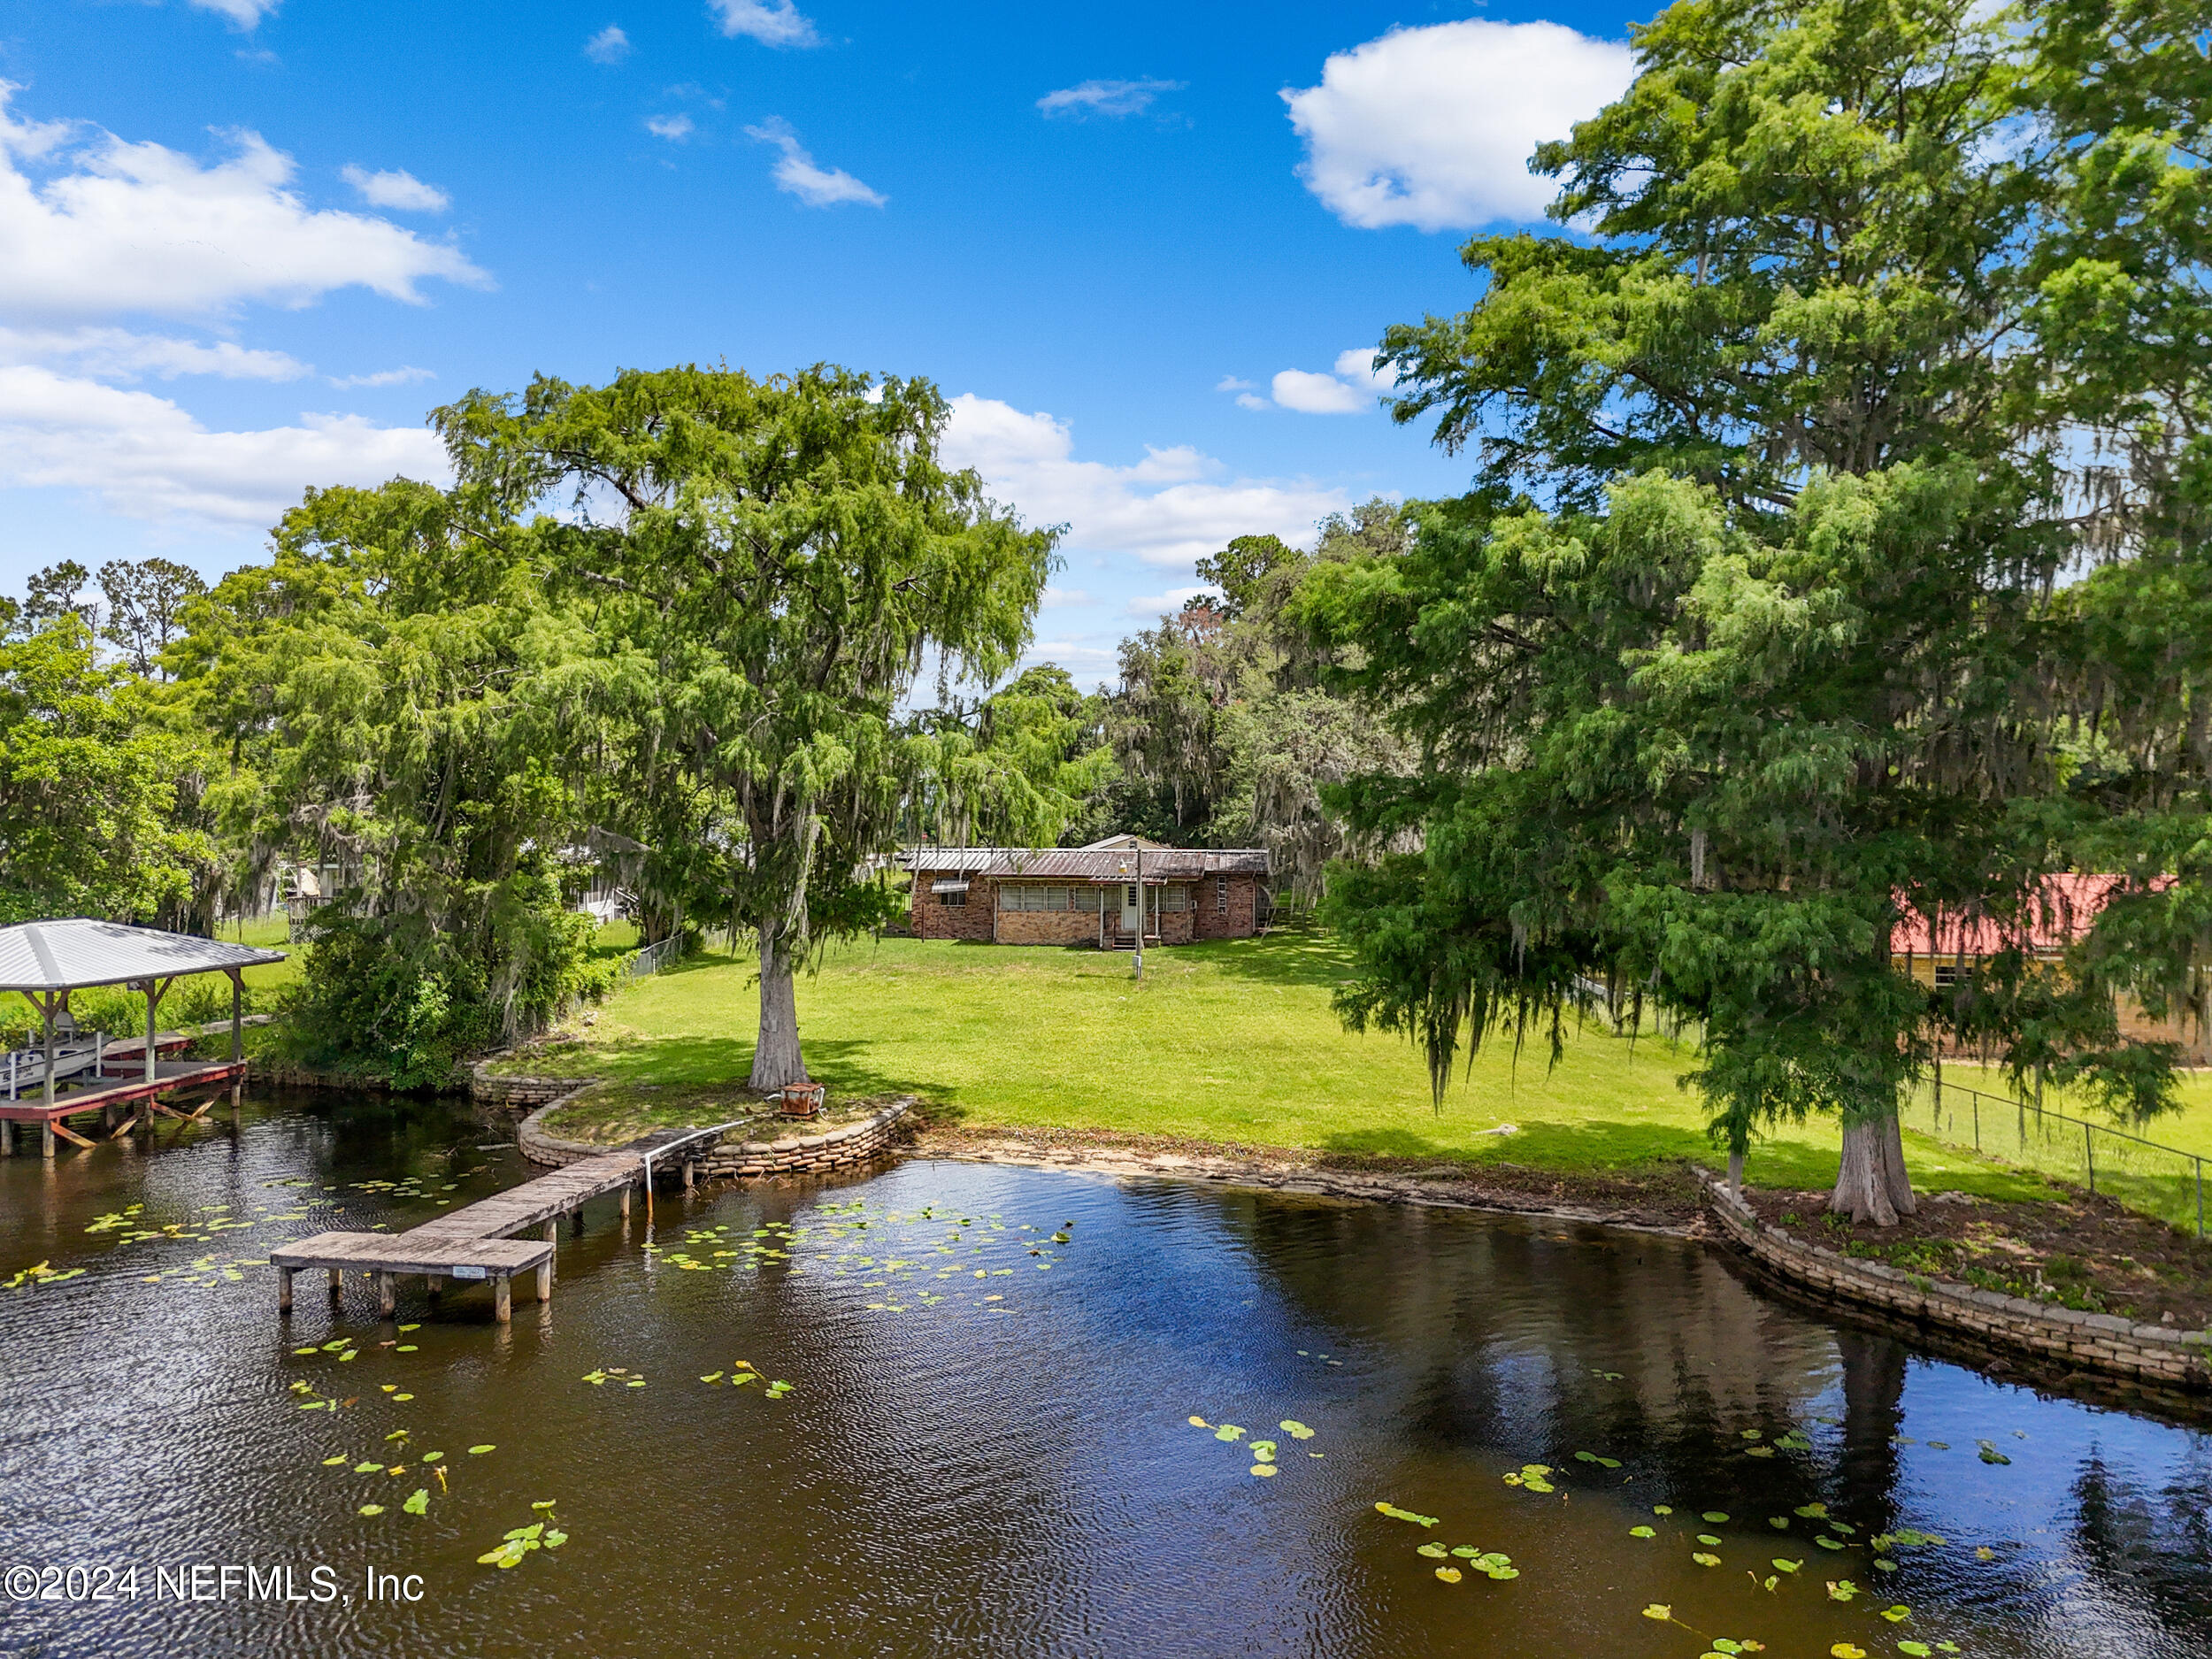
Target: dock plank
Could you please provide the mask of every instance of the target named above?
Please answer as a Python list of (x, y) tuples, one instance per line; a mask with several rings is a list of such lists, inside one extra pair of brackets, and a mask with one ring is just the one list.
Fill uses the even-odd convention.
[(495, 1239), (421, 1240), (413, 1233), (395, 1235), (372, 1233), (326, 1232), (271, 1249), (268, 1259), (273, 1265), (288, 1269), (338, 1268), (411, 1274), (454, 1275), (456, 1269), (480, 1269), (484, 1276), (517, 1274), (539, 1267), (551, 1257), (555, 1247), (549, 1241)]

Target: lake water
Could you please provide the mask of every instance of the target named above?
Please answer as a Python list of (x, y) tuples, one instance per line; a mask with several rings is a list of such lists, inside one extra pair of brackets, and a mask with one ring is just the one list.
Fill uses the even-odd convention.
[[(846, 1182), (662, 1197), (625, 1230), (610, 1199), (563, 1248), (549, 1310), (518, 1299), (513, 1325), (491, 1323), (488, 1293), (402, 1289), (398, 1324), (379, 1324), (366, 1280), (349, 1282), (342, 1307), (303, 1274), (295, 1317), (280, 1320), (269, 1268), (273, 1243), (327, 1226), (395, 1228), (528, 1178), (488, 1123), (438, 1104), (297, 1095), (250, 1101), (241, 1127), (165, 1128), (154, 1148), (0, 1163), (0, 1283), (42, 1262), (50, 1277), (0, 1292), (0, 1652), (63, 1655), (2212, 1655), (2212, 1440), (2202, 1431), (2034, 1394), (1807, 1315), (1742, 1284), (1699, 1246), (1533, 1221), (919, 1160)], [(559, 1547), (479, 1564), (549, 1502)], [(370, 1600), (371, 1573), (420, 1597)]]

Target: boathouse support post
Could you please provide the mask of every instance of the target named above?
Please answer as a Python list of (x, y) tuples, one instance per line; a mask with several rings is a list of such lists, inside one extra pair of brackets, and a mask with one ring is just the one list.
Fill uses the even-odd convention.
[(503, 1325), (511, 1323), (511, 1282), (509, 1277), (503, 1274), (495, 1279), (494, 1288), (495, 1321)]
[(626, 1184), (620, 1189), (619, 1201), (619, 1211), (621, 1218), (626, 1222), (630, 1218), (632, 1202), (632, 1187)]
[(555, 1259), (557, 1254), (558, 1220), (557, 1217), (545, 1224), (543, 1235), (546, 1242), (554, 1248), (555, 1255), (549, 1256), (544, 1271), (549, 1276), (556, 1276)]
[(396, 1279), (391, 1272), (380, 1271), (375, 1275), (379, 1315), (389, 1319), (396, 1312)]
[(342, 1299), (342, 1270), (334, 1267), (327, 1270), (328, 1289), (329, 1300), (334, 1304)]
[(234, 1064), (243, 1059), (242, 1037), (242, 970), (232, 969), (227, 972), (233, 986), (233, 1010), (232, 1014), (230, 1058)]
[(553, 1271), (551, 1257), (544, 1263), (540, 1264), (535, 1271), (535, 1298), (540, 1304), (549, 1303), (551, 1298), (553, 1285)]
[(288, 1315), (292, 1311), (294, 1293), (293, 1286), (293, 1269), (280, 1266), (276, 1269), (279, 1311)]

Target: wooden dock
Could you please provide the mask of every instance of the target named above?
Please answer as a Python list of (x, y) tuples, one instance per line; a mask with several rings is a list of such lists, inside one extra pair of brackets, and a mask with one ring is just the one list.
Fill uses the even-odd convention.
[[(611, 1194), (619, 1194), (622, 1216), (628, 1216), (632, 1193), (644, 1177), (647, 1156), (665, 1144), (686, 1139), (682, 1132), (663, 1131), (641, 1138), (621, 1148), (565, 1166), (396, 1234), (331, 1231), (272, 1249), (268, 1260), (278, 1269), (280, 1311), (290, 1312), (293, 1275), (303, 1269), (326, 1268), (334, 1299), (348, 1268), (376, 1275), (380, 1312), (388, 1317), (395, 1310), (395, 1280), (401, 1276), (422, 1276), (434, 1291), (442, 1279), (488, 1280), (493, 1284), (495, 1316), (502, 1324), (511, 1320), (511, 1279), (534, 1270), (537, 1301), (549, 1301), (556, 1276), (555, 1256), (561, 1217), (570, 1215), (580, 1232), (583, 1204)], [(524, 1240), (513, 1235), (541, 1229), (541, 1238)]]
[[(43, 1149), (49, 1156), (56, 1136), (84, 1148), (98, 1143), (68, 1126), (69, 1118), (96, 1112), (110, 1140), (148, 1124), (155, 1114), (184, 1117), (163, 1105), (157, 1097), (181, 1091), (232, 1087), (243, 1080), (247, 1061), (157, 1061), (154, 1078), (145, 1077), (141, 1057), (128, 1074), (97, 1078), (88, 1086), (58, 1096), (50, 1104), (39, 1095), (0, 1102), (0, 1156), (12, 1152), (13, 1124), (41, 1125)], [(113, 1123), (119, 1110), (129, 1112), (119, 1129)], [(134, 1045), (134, 1056), (143, 1056), (143, 1044)]]

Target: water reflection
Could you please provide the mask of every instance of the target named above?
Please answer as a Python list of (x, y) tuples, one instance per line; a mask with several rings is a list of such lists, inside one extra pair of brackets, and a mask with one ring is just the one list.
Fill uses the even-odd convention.
[[(528, 1174), (480, 1120), (442, 1106), (311, 1097), (251, 1102), (241, 1126), (187, 1131), (149, 1150), (0, 1164), (0, 1279), (43, 1258), (83, 1278), (0, 1295), (0, 1554), (9, 1562), (331, 1562), (352, 1589), (370, 1565), (422, 1576), (423, 1601), (284, 1608), (165, 1601), (16, 1606), (0, 1617), (0, 1649), (38, 1654), (1233, 1654), (1694, 1656), (1713, 1635), (1755, 1639), (1775, 1655), (1949, 1639), (1981, 1655), (2212, 1655), (2204, 1438), (2194, 1429), (2036, 1395), (1765, 1299), (1686, 1242), (1555, 1224), (928, 1162), (837, 1185), (665, 1196), (626, 1230), (609, 1201), (563, 1244), (556, 1302), (495, 1328), (482, 1292), (401, 1295), (397, 1329), (377, 1322), (365, 1283), (331, 1312), (307, 1285), (288, 1330), (264, 1268), (219, 1269), (320, 1225), (401, 1227)], [(1420, 1530), (1376, 1515), (1379, 1499), (1443, 1518), (1433, 1540), (1509, 1553), (1519, 1579), (1439, 1584)], [(549, 1498), (572, 1538), (503, 1573), (475, 1559)], [(1188, 1425), (1192, 1413), (1280, 1441), (1277, 1477), (1255, 1479), (1249, 1450)], [(422, 1474), (356, 1476), (355, 1461), (444, 1452), (449, 1494)], [(787, 1401), (698, 1379), (743, 1361), (798, 1385)], [(83, 1228), (130, 1203), (176, 1235), (127, 1243)], [(1943, 1547), (1893, 1548), (1885, 1574), (1868, 1540), (1904, 1527), (1945, 1537)], [(1526, 1462), (1557, 1470), (1548, 1497), (1501, 1480)], [(349, 1409), (302, 1413), (289, 1388), (303, 1379)], [(614, 1365), (645, 1377), (639, 1389), (580, 1380)], [(1795, 1512), (1818, 1503), (1856, 1532), (1834, 1533)], [(1646, 1602), (1667, 1602), (1689, 1631), (1639, 1617)], [(398, 1501), (428, 1483), (429, 1512), (406, 1517)], [(1832, 1602), (1824, 1583), (1849, 1578), (1866, 1594)]]

